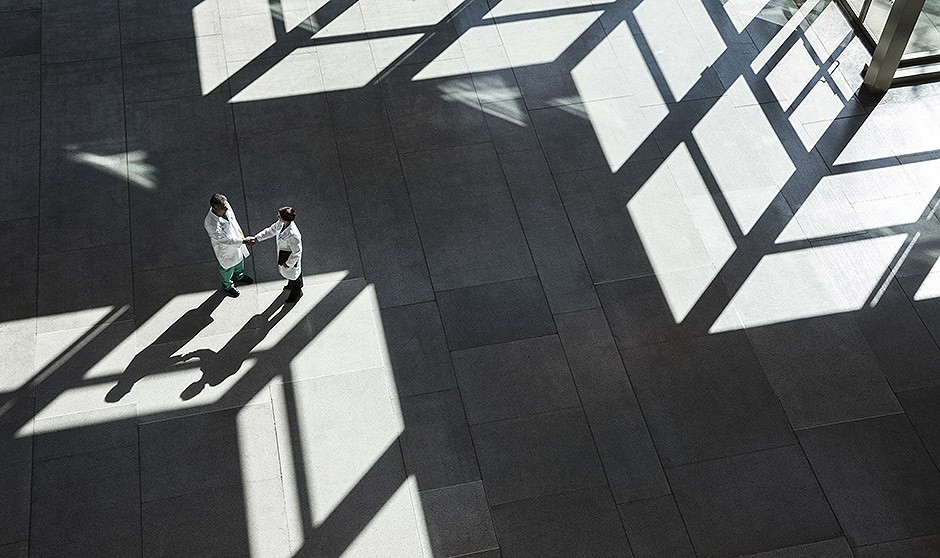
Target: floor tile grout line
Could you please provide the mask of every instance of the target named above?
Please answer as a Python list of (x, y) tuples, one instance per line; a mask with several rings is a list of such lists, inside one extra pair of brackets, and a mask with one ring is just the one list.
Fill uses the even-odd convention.
[(492, 419), (474, 423), (468, 425), (472, 431), (474, 427), (486, 426), (513, 421), (518, 421), (525, 420), (552, 414), (559, 414), (564, 411), (581, 410), (583, 415), (583, 407), (579, 404), (554, 408), (521, 415)]
[[(269, 384), (264, 388), (267, 392), (267, 401), (271, 406), (272, 423), (274, 428), (274, 443), (278, 464), (278, 483), (281, 487), (283, 496), (284, 496), (281, 508), (285, 518), (289, 518), (288, 501), (287, 491), (285, 485), (285, 475), (284, 458), (282, 458), (281, 435), (278, 430), (282, 431), (286, 427), (278, 421), (278, 415), (273, 392), (273, 386)], [(287, 525), (286, 525), (288, 545), (293, 548), (294, 542), (291, 535), (290, 519), (286, 519)], [(289, 425), (287, 428), (288, 432), (284, 434), (290, 439)], [(294, 451), (289, 448), (283, 448), (287, 451)], [(288, 395), (283, 394), (284, 398)]]
[[(342, 158), (340, 155), (340, 145), (337, 139), (336, 134), (333, 103), (330, 102), (330, 96), (326, 95), (326, 105), (329, 118), (330, 138), (332, 141), (332, 146), (336, 153), (336, 161), (339, 167), (345, 199), (345, 203), (349, 216), (350, 224), (356, 248), (356, 253), (361, 273), (365, 278), (365, 267), (362, 255), (362, 251), (359, 239), (359, 233), (355, 223), (355, 218), (353, 214), (352, 205), (350, 201), (349, 187), (346, 175), (343, 168)], [(321, 80), (325, 80), (320, 57), (318, 53), (317, 58), (317, 66)]]
[(481, 283), (444, 289), (435, 290), (433, 291), (435, 295), (440, 294), (463, 290), (466, 290), (483, 287), (488, 287), (501, 284), (520, 281), (528, 279), (538, 278), (537, 272), (530, 275), (527, 275), (505, 279), (492, 280)]
[(816, 484), (832, 515), (841, 532), (843, 538), (848, 539), (848, 531), (837, 513), (835, 508), (820, 479), (817, 471), (809, 457), (798, 435), (794, 432), (797, 442), (797, 446), (801, 453), (804, 460), (812, 474)]
[(889, 540), (889, 541), (874, 542), (853, 546), (847, 539), (847, 543), (851, 550), (867, 548), (873, 548), (881, 545), (892, 544), (900, 542), (915, 541), (936, 537), (940, 537), (940, 528), (935, 532)]
[[(456, 365), (455, 366), (453, 351), (447, 349), (449, 358), (451, 365), (451, 373), (454, 380), (455, 388), (460, 403), (464, 418), (465, 428), (470, 440), (470, 447), (473, 451), (474, 459), (479, 479), (487, 508), (487, 514), (489, 518), (489, 523), (493, 530), (493, 535), (498, 548), (500, 548), (499, 535), (492, 513), (493, 505), (487, 492), (485, 482), (483, 478), (483, 469), (475, 441), (473, 435), (473, 429), (470, 423), (463, 392), (460, 388)], [(445, 335), (445, 349), (446, 347), (446, 332), (443, 332), (443, 322), (441, 322), (442, 326), (442, 331)], [(439, 307), (437, 308), (438, 319), (441, 319)]]
[(76, 59), (72, 60), (67, 60), (52, 62), (45, 62), (40, 58), (42, 66), (62, 66), (83, 64), (93, 62), (98, 62), (106, 60), (113, 60), (120, 59), (122, 55), (118, 54), (118, 55)]
[(887, 417), (907, 414), (902, 405), (900, 410), (862, 417), (858, 417), (845, 420), (797, 428), (791, 428), (795, 434), (812, 430), (848, 424)]
[[(50, 252), (37, 252), (38, 258), (56, 256), (66, 254), (70, 254), (83, 251), (115, 247), (121, 247), (126, 246), (130, 247), (129, 241), (127, 242), (109, 242), (73, 248), (69, 248), (64, 250), (58, 250)], [(42, 315), (37, 313), (37, 317)]]
[[(123, 160), (125, 192), (127, 196), (128, 240), (128, 260), (130, 275), (130, 301), (131, 317), (135, 316), (134, 307), (136, 288), (136, 275), (134, 266), (133, 233), (133, 218), (129, 172), (127, 115), (126, 88), (126, 74), (124, 66), (123, 30), (121, 20), (121, 8), (118, 2), (117, 9), (118, 41), (121, 75), (121, 105), (122, 113), (124, 162)], [(139, 527), (139, 556), (143, 556), (145, 545), (143, 511), (144, 507), (143, 494), (143, 458), (141, 449), (140, 426), (136, 405), (134, 405), (134, 431), (136, 435), (137, 479), (137, 490), (138, 504), (135, 509)]]
[[(662, 476), (682, 523), (687, 539), (694, 554), (696, 554), (694, 542), (686, 517), (683, 515), (665, 467), (663, 461), (661, 450), (658, 445), (649, 425), (649, 419), (638, 396), (635, 385), (630, 376), (623, 353), (613, 333), (607, 311), (601, 302), (599, 310), (609, 334), (624, 376), (629, 386), (633, 398), (636, 402), (637, 408), (657, 459)], [(626, 524), (621, 514), (621, 520), (626, 533)]]
[[(606, 491), (608, 496), (613, 503), (621, 529), (623, 535), (631, 552), (633, 551), (633, 543), (630, 542), (625, 523), (619, 510), (611, 481), (611, 477), (604, 462), (597, 439), (595, 432), (595, 428), (592, 428), (590, 419), (587, 414), (581, 392), (583, 388), (579, 388), (577, 379), (571, 369), (571, 360), (567, 352), (564, 348), (564, 344), (561, 340), (561, 335), (559, 332), (558, 337), (558, 343), (562, 351), (563, 358), (565, 359), (565, 367), (570, 378), (579, 402), (579, 406), (590, 436), (595, 450), (595, 455), (603, 476), (606, 482)], [(557, 323), (554, 316), (551, 316), (557, 331), (559, 331)]]
[(558, 337), (557, 328), (555, 332), (525, 337), (481, 345), (476, 345), (476, 346), (448, 349), (449, 353), (462, 353), (479, 349), (486, 349), (493, 348), (520, 342), (531, 341), (552, 337)]
[(590, 483), (581, 485), (574, 487), (567, 487), (560, 490), (552, 490), (541, 493), (508, 500), (493, 504), (492, 508), (503, 506), (511, 504), (516, 504), (542, 498), (572, 494), (592, 489), (599, 490), (603, 490), (606, 488), (609, 492), (609, 486), (605, 483)]
[[(39, 25), (40, 33), (40, 49), (38, 57), (39, 67), (39, 101), (38, 130), (39, 164), (36, 170), (37, 185), (35, 198), (36, 202), (36, 274), (34, 281), (35, 293), (34, 315), (37, 320), (40, 315), (40, 300), (41, 292), (40, 275), (42, 271), (40, 259), (38, 238), (41, 230), (42, 200), (43, 106), (44, 77), (42, 54), (43, 18), (42, 4), (48, 0), (42, 0), (39, 5), (40, 19)], [(27, 514), (27, 557), (33, 544), (34, 501), (36, 496), (36, 447), (35, 418), (37, 411), (36, 400), (32, 393), (28, 393), (27, 398), (29, 410), (29, 423), (32, 427), (29, 442), (29, 465), (30, 469), (29, 508)], [(38, 331), (34, 331), (34, 335), (38, 335)]]

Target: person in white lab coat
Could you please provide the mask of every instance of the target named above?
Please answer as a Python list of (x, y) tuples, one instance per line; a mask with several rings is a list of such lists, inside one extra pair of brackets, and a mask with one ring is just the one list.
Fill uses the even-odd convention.
[(289, 281), (284, 288), (289, 290), (289, 295), (285, 302), (294, 304), (302, 295), (303, 278), (301, 270), (302, 238), (301, 234), (295, 223), (296, 213), (292, 207), (283, 207), (278, 210), (278, 220), (262, 231), (253, 236), (248, 237), (249, 244), (262, 241), (273, 237), (277, 237), (278, 261), (279, 273)]
[(240, 293), (235, 287), (235, 283), (251, 284), (254, 280), (244, 273), (244, 258), (250, 256), (247, 246), (250, 242), (246, 239), (233, 211), (229, 205), (226, 196), (219, 194), (214, 194), (210, 199), (210, 209), (204, 221), (204, 227), (209, 236), (213, 249), (219, 264), (218, 270), (224, 292), (230, 297), (238, 297)]

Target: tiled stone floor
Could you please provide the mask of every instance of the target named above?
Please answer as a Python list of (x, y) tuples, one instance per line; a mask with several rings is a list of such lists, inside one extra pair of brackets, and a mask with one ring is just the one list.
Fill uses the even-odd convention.
[[(749, 0), (100, 0), (0, 0), (0, 354), (0, 556), (500, 557), (711, 556), (940, 557), (940, 217), (940, 86), (905, 87), (876, 100), (858, 92), (866, 52), (831, 1)], [(255, 246), (247, 268), (259, 280), (235, 300), (221, 296), (202, 221), (212, 192), (225, 192), (247, 230), (260, 231), (283, 205), (294, 205), (305, 241), (305, 298), (285, 308), (272, 245)]]

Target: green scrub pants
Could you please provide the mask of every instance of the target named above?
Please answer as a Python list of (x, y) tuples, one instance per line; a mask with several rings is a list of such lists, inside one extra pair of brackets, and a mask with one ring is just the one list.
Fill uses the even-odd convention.
[(233, 281), (241, 280), (244, 276), (244, 259), (237, 264), (229, 268), (223, 268), (219, 265), (219, 274), (224, 290), (232, 289), (234, 285)]

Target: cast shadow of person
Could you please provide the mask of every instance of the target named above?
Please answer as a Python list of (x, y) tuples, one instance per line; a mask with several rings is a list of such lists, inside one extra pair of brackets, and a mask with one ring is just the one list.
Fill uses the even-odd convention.
[(105, 396), (105, 401), (112, 403), (119, 401), (129, 394), (134, 385), (146, 376), (166, 371), (167, 366), (172, 367), (173, 355), (193, 339), (204, 329), (213, 322), (212, 313), (227, 296), (222, 292), (217, 290), (197, 307), (189, 310), (177, 320), (152, 343), (136, 354), (122, 374), (117, 383)]
[(218, 351), (202, 348), (176, 357), (177, 364), (183, 364), (197, 358), (203, 375), (189, 386), (180, 394), (181, 400), (189, 400), (197, 396), (206, 386), (216, 386), (237, 372), (253, 350), (288, 312), (294, 305), (284, 304), (283, 299), (287, 294), (281, 294), (262, 312), (254, 316)]

